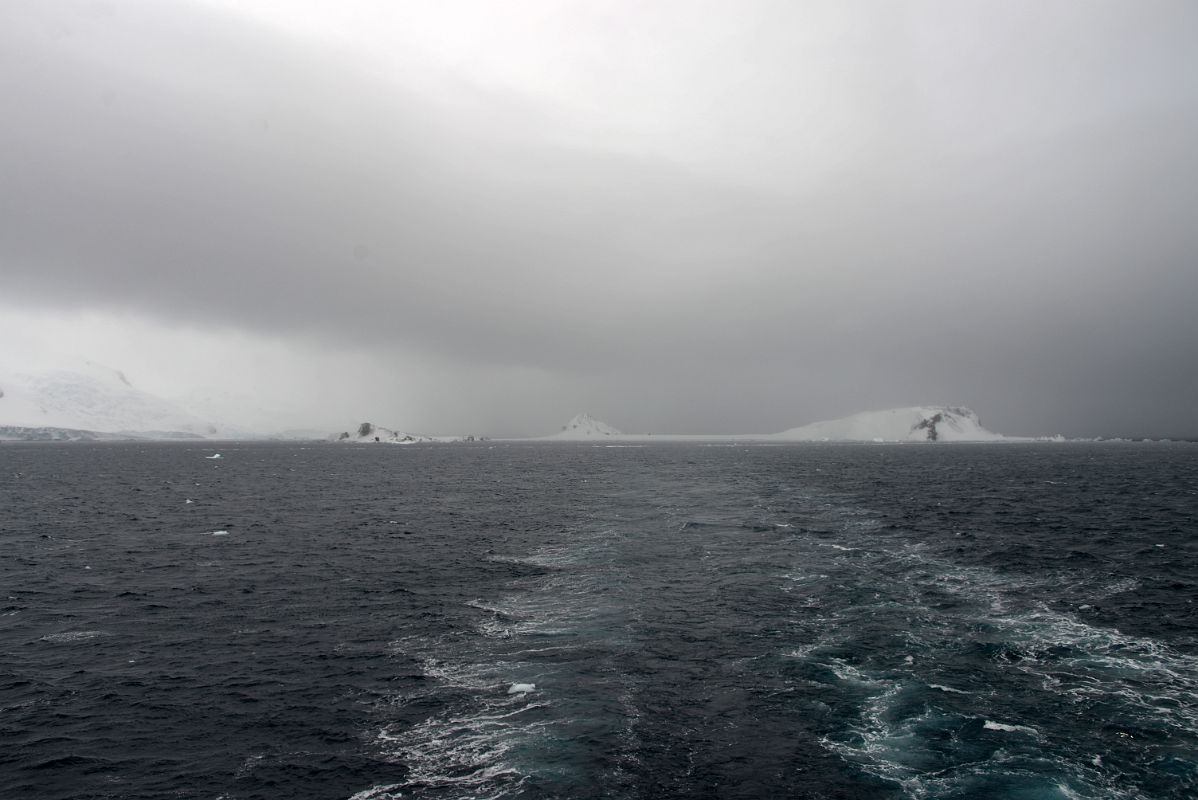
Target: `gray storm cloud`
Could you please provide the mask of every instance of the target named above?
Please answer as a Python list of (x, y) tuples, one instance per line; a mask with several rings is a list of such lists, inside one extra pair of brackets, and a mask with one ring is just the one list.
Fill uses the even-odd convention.
[[(410, 59), (421, 80), (379, 73), (333, 46), (307, 41), (225, 11), (186, 2), (98, 4), (11, 3), (0, 21), (0, 254), (5, 304), (64, 309), (99, 309), (194, 325), (220, 325), (367, 350), (401, 345), (465, 369), (537, 371), (631, 430), (772, 430), (863, 408), (938, 401), (974, 404), (992, 428), (1014, 433), (1198, 434), (1198, 265), (1198, 11), (1185, 4), (1010, 5), (994, 29), (999, 44), (986, 43), (988, 19), (936, 21), (939, 5), (899, 5), (878, 19), (863, 11), (846, 22), (845, 53), (813, 36), (792, 4), (755, 6), (714, 53), (688, 52), (709, 82), (684, 91), (722, 101), (710, 107), (692, 97), (677, 111), (680, 137), (689, 122), (709, 124), (670, 157), (669, 134), (638, 148), (616, 134), (606, 146), (577, 137), (578, 122), (546, 97), (473, 82)], [(645, 25), (660, 27), (685, 8), (664, 6)], [(703, 154), (727, 137), (728, 159)], [(719, 77), (740, 70), (739, 94)], [(501, 403), (527, 403), (514, 385)], [(823, 85), (819, 103), (800, 94)]]

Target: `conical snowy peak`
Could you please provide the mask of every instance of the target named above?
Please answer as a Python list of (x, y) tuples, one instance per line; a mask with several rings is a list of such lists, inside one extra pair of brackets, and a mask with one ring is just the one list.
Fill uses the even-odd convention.
[(561, 431), (552, 437), (558, 439), (586, 439), (595, 437), (614, 436), (624, 435), (620, 431), (609, 425), (592, 417), (585, 412), (577, 415), (562, 427)]
[(814, 423), (782, 432), (776, 438), (794, 441), (992, 441), (1005, 438), (982, 427), (975, 412), (963, 407), (928, 406), (903, 408), (866, 412), (833, 420)]

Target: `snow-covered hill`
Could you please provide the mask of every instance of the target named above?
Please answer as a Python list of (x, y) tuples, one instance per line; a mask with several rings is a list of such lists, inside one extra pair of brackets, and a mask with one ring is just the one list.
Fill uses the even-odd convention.
[(560, 440), (585, 440), (600, 437), (623, 436), (620, 431), (609, 425), (592, 417), (585, 412), (577, 415), (562, 427), (561, 431), (546, 438)]
[(710, 441), (732, 442), (779, 441), (808, 442), (833, 441), (894, 442), (913, 441), (1001, 441), (1010, 439), (981, 427), (975, 412), (965, 407), (922, 406), (860, 413), (848, 417), (813, 423), (779, 433), (765, 434), (626, 434), (584, 413), (576, 416), (556, 434), (540, 439), (560, 441), (587, 441), (619, 439), (623, 442)]
[(79, 361), (67, 366), (48, 370), (25, 370), (0, 367), (0, 425), (15, 429), (58, 429), (116, 434), (131, 434), (153, 438), (206, 437), (237, 437), (245, 433), (189, 412), (177, 404), (137, 388), (121, 372), (91, 362)]
[(402, 432), (365, 422), (348, 431), (343, 432), (333, 437), (337, 442), (360, 443), (374, 443), (411, 444), (419, 442), (431, 442), (440, 441), (437, 438), (420, 434), (415, 434)]
[(982, 427), (975, 412), (963, 407), (922, 406), (867, 412), (828, 421), (817, 422), (788, 430), (770, 437), (777, 440), (796, 441), (996, 441), (1006, 438)]

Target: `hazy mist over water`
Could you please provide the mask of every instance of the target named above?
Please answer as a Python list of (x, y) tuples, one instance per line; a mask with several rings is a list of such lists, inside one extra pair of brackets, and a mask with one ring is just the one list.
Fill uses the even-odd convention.
[(430, 433), (544, 434), (584, 409), (624, 430), (693, 433), (769, 432), (852, 412), (926, 403), (971, 405), (993, 430), (1021, 435), (1198, 436), (1198, 405), (1198, 227), (1198, 7), (1188, 2), (935, 3), (613, 2), (598, 7), (550, 2), (351, 3), (51, 0), (0, 7), (0, 277), (0, 361), (54, 365), (58, 353), (78, 354), (124, 371), (135, 384), (164, 394), (222, 390), (275, 410), (282, 423), (337, 428), (362, 419)]

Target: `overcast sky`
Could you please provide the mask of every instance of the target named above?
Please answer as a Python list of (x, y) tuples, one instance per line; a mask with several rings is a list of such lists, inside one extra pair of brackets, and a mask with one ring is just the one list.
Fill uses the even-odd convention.
[(296, 0), (10, 0), (0, 8), (0, 357), (52, 363), (56, 352), (82, 355), (125, 371), (136, 384), (164, 394), (228, 388), (297, 422), (339, 429), (360, 420), (429, 433), (547, 434), (582, 409), (629, 432), (767, 432), (863, 410), (927, 403), (971, 405), (989, 428), (1008, 434), (1198, 435), (1198, 6), (1192, 0), (928, 2), (695, 1), (315, 2)]

